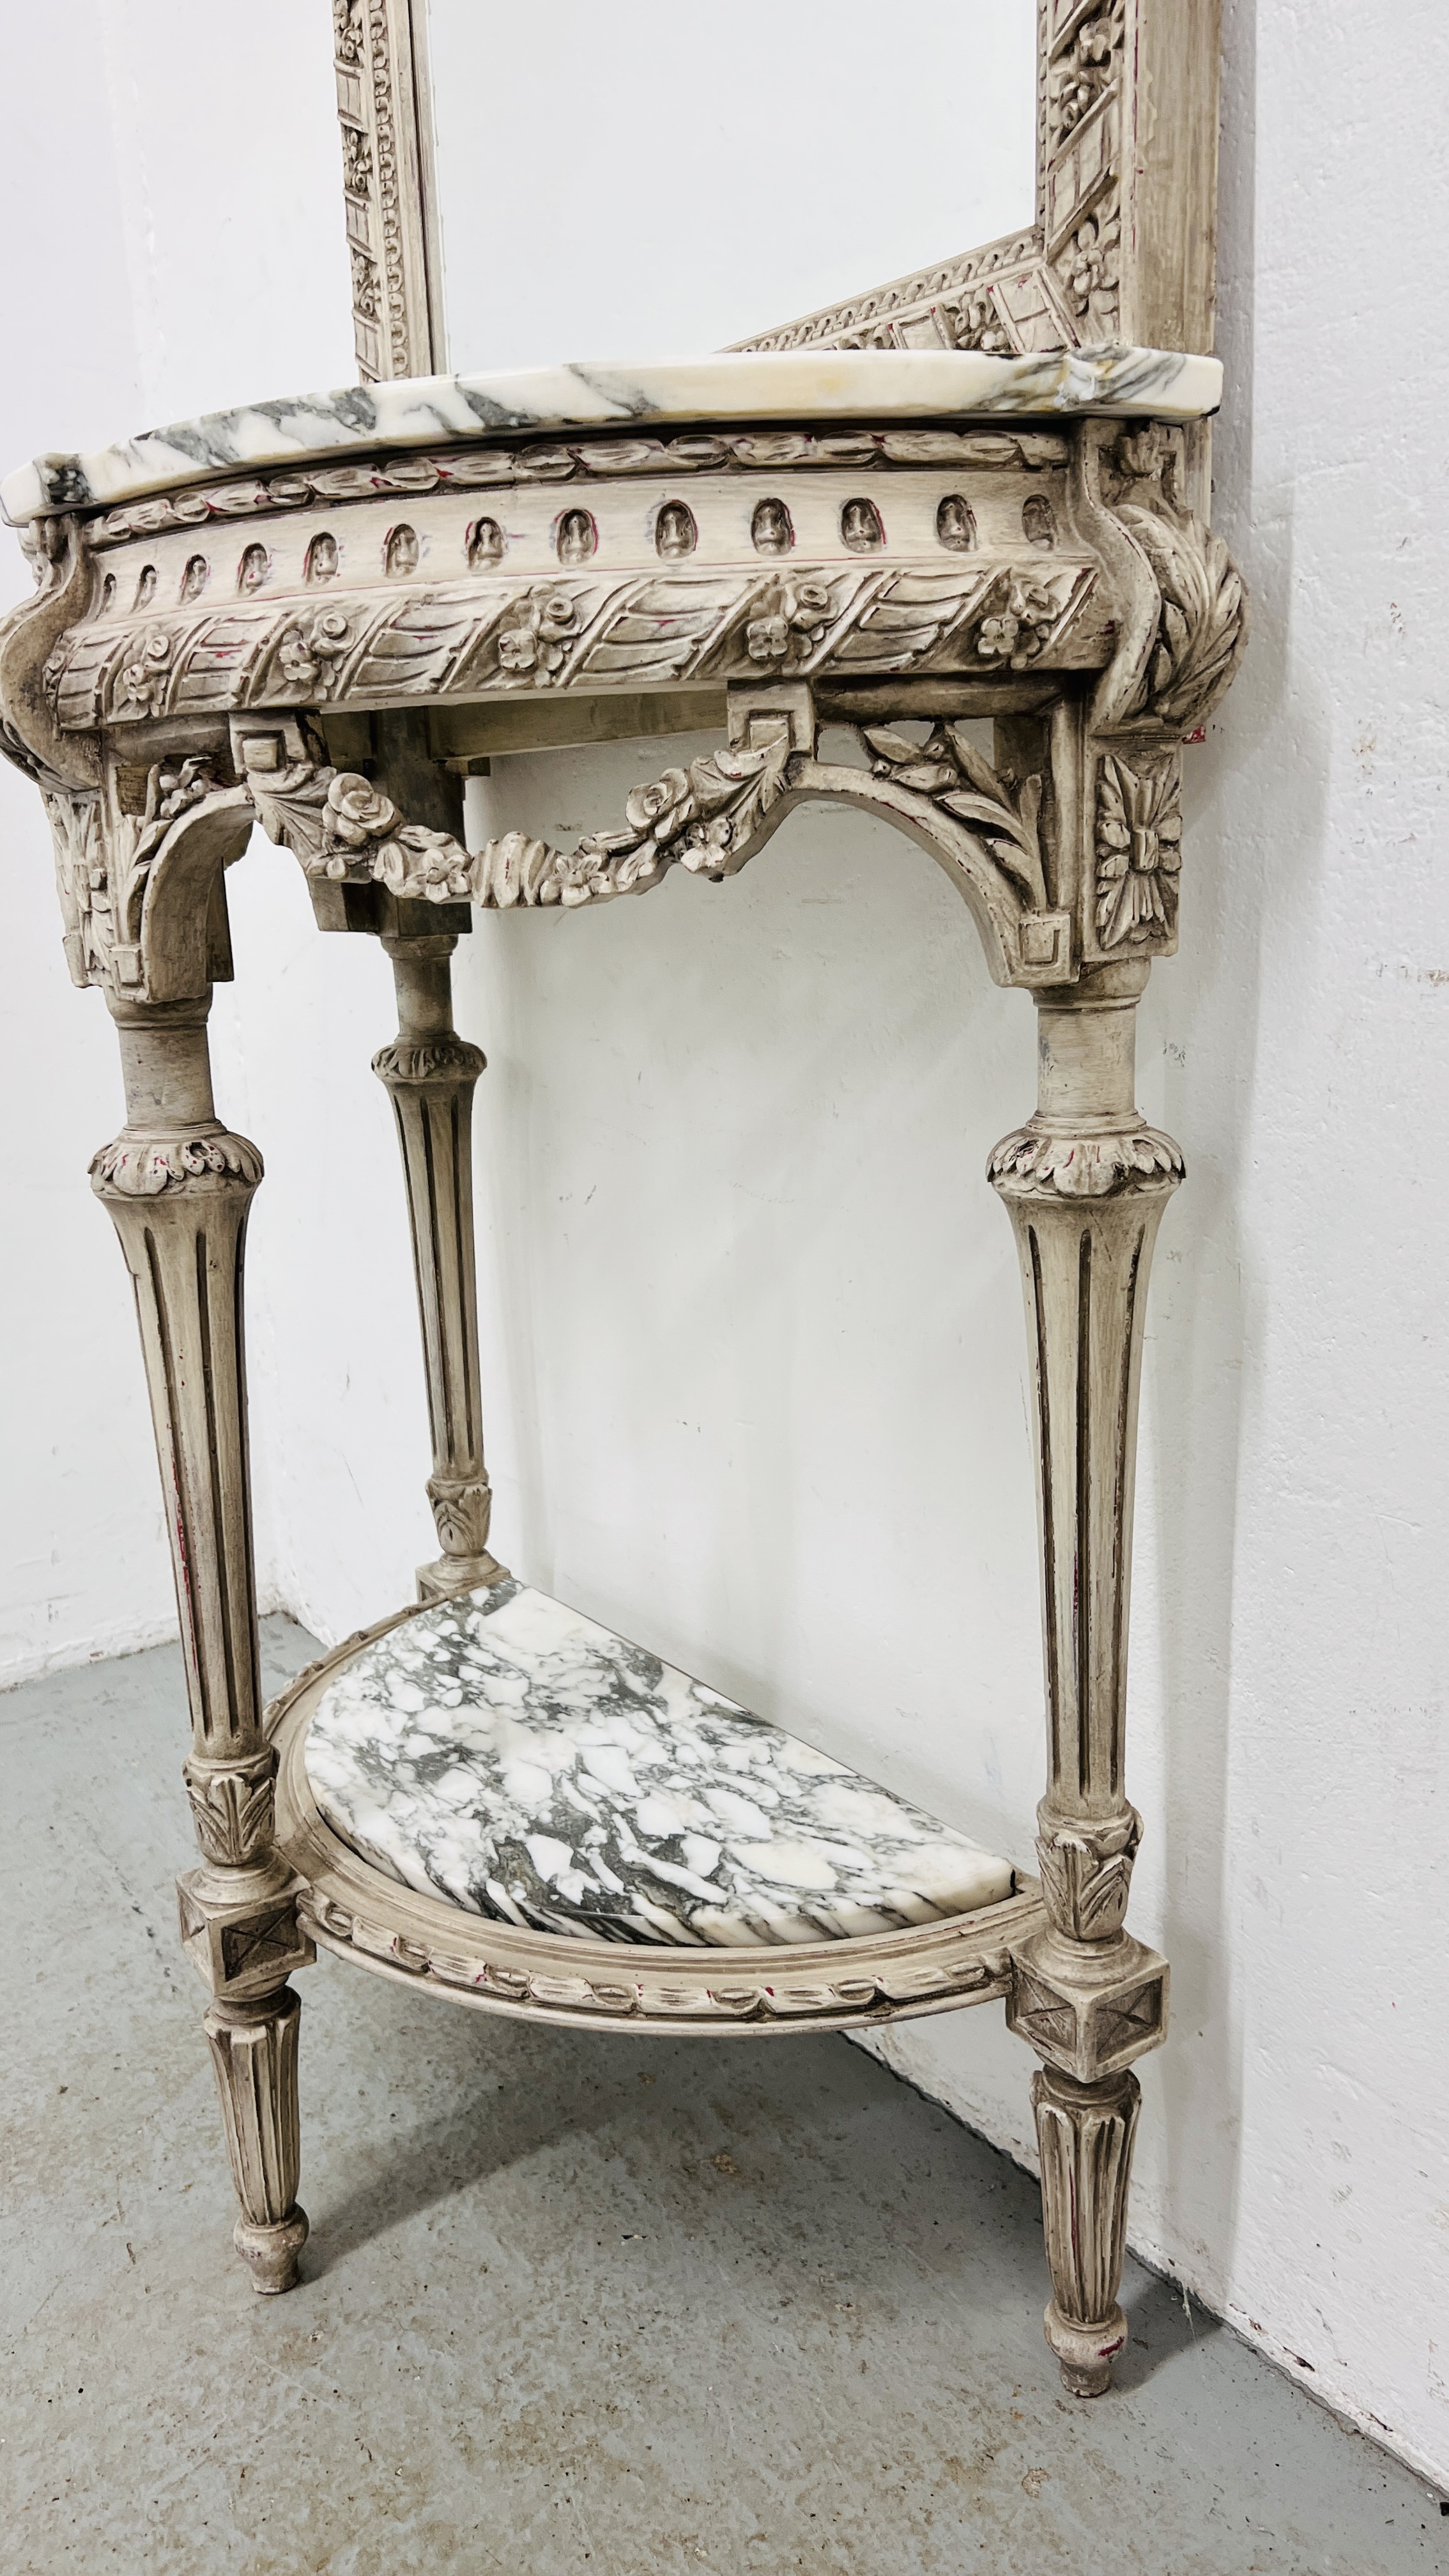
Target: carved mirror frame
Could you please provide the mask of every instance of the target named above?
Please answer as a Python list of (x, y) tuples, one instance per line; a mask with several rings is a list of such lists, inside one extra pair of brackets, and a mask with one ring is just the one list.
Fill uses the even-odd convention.
[[(741, 348), (940, 348), (1029, 353), (1114, 341), (1167, 350), (1210, 351), (1213, 341), (1219, 37), (1219, 0), (1038, 0), (1037, 216), (1033, 227), (953, 255), (738, 343)], [(442, 372), (446, 365), (437, 192), (426, 54), (426, 0), (333, 0), (338, 98), (358, 371), (365, 382)]]

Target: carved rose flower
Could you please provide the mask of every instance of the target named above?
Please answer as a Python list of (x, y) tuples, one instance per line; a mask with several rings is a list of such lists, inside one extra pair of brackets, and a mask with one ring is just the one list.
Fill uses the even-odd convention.
[(1000, 320), (990, 295), (984, 290), (974, 290), (963, 297), (952, 318), (952, 328), (956, 346), (962, 349), (975, 349), (987, 354), (1010, 354), (1012, 344)]
[(1110, 60), (1114, 45), (1120, 32), (1120, 19), (1115, 20), (1111, 13), (1086, 24), (1079, 32), (1077, 39), (1077, 54), (1082, 63), (1100, 66), (1107, 64)]
[(684, 825), (692, 808), (690, 782), (685, 769), (671, 768), (657, 781), (634, 788), (625, 801), (625, 819), (631, 831), (651, 838), (657, 843), (668, 840)]
[(832, 613), (831, 595), (825, 584), (804, 582), (777, 595), (778, 604), (746, 626), (746, 645), (750, 658), (760, 663), (787, 659), (793, 648), (807, 653), (818, 641)]
[(164, 700), (173, 646), (171, 637), (164, 629), (152, 628), (144, 636), (137, 658), (122, 670), (120, 694), (123, 701), (135, 704), (147, 713), (158, 713)]
[(684, 867), (694, 874), (719, 872), (732, 846), (734, 825), (729, 814), (720, 813), (707, 821), (695, 821), (688, 828), (684, 846), (680, 854)]
[(304, 690), (319, 690), (324, 696), (330, 686), (334, 668), (351, 637), (347, 618), (338, 610), (319, 612), (306, 632), (300, 624), (288, 627), (278, 646), (278, 662), (289, 684)]
[(412, 898), (439, 902), (458, 897), (467, 898), (471, 891), (465, 852), (451, 834), (418, 825), (403, 825), (396, 836), (383, 839), (373, 855), (374, 872), (392, 892)]
[(983, 620), (977, 636), (977, 651), (984, 660), (1006, 660), (1013, 669), (1021, 670), (1039, 655), (1060, 613), (1058, 604), (1050, 590), (1039, 584), (1016, 582), (1012, 586), (1005, 608)]
[(789, 651), (789, 623), (783, 613), (751, 621), (746, 628), (746, 645), (751, 659), (761, 662), (783, 659)]
[(397, 808), (361, 774), (340, 772), (331, 779), (327, 791), (327, 827), (329, 840), (357, 850), (385, 837), (399, 821)]
[(581, 623), (576, 605), (565, 593), (553, 593), (541, 601), (529, 600), (516, 612), (513, 623), (501, 629), (497, 641), (498, 660), (504, 669), (520, 676), (532, 675), (535, 685), (548, 685), (564, 660), (568, 641), (577, 635)]
[(807, 647), (814, 645), (823, 631), (831, 612), (830, 592), (821, 584), (802, 583), (794, 593), (792, 601), (787, 604), (790, 623)]
[(1089, 219), (1079, 227), (1063, 261), (1064, 278), (1074, 313), (1106, 326), (1115, 323), (1117, 315), (1117, 259), (1120, 234), (1119, 219), (1112, 217), (1101, 220)]

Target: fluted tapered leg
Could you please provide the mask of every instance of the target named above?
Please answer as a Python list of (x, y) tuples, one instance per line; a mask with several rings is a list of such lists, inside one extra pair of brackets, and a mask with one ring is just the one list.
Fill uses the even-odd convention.
[(1123, 1929), (1140, 1821), (1124, 1792), (1124, 1741), (1132, 1517), (1139, 1377), (1149, 1264), (1164, 1206), (1183, 1174), (1172, 1140), (1147, 1127), (1133, 1104), (1133, 1015), (1146, 968), (1126, 966), (1083, 978), (1081, 988), (1041, 996), (1040, 1107), (1030, 1124), (996, 1148), (989, 1175), (1008, 1207), (1020, 1250), (1035, 1396), (1048, 1754), (1048, 1789), (1038, 1811), (1038, 1853), (1050, 1926), (1017, 1947), (1008, 2020), (1046, 2062), (1034, 2085), (1048, 2255), (1055, 2289), (1045, 2322), (1068, 2388), (1080, 2396), (1101, 2394), (1124, 2333), (1117, 2298), (1138, 2090), (1127, 2066), (1166, 2034), (1167, 1964)]
[(207, 998), (170, 1004), (115, 1003), (126, 1085), (127, 1126), (92, 1162), (92, 1184), (112, 1216), (133, 1281), (171, 1546), (193, 1730), (185, 1777), (203, 1863), (178, 1880), (182, 1942), (214, 1998), (206, 2024), (223, 2084), (223, 2106), (242, 2215), (236, 2239), (260, 2289), (291, 2287), (308, 2224), (297, 2204), (296, 1998), (284, 1983), (289, 1971), (315, 1956), (296, 1919), (296, 1882), (274, 1847), (274, 1756), (262, 1728), (249, 1478), (242, 1288), (245, 1223), (262, 1168), (256, 1148), (223, 1128), (214, 1113), (206, 1039)]
[(1069, 2392), (1082, 2396), (1101, 2395), (1109, 2385), (1111, 2361), (1126, 2341), (1126, 2320), (1117, 2301), (1124, 2252), (1126, 2213), (1132, 2151), (1140, 2103), (1140, 2087), (1131, 2072), (1083, 2085), (1047, 2066), (1033, 2078), (1032, 2095), (1041, 2165), (1044, 2229), (1054, 2295), (1045, 2312), (1045, 2329)]
[(393, 963), (399, 1013), (399, 1037), (375, 1056), (373, 1066), (393, 1100), (405, 1176), (423, 1345), (434, 1467), (427, 1487), (440, 1543), (440, 1557), (418, 1569), (419, 1597), (427, 1601), (498, 1580), (503, 1570), (488, 1548), (492, 1496), (484, 1462), (479, 1365), (471, 1157), (471, 1095), (486, 1062), (480, 1050), (458, 1036), (452, 1023), (451, 936), (385, 938)]
[(259, 2293), (279, 2293), (296, 2285), (300, 2252), (308, 2234), (308, 2222), (296, 2199), (300, 2152), (297, 2069), (300, 2004), (291, 1987), (255, 2001), (216, 2001), (204, 2017), (216, 2075), (234, 2183), (242, 2210), (233, 2237)]

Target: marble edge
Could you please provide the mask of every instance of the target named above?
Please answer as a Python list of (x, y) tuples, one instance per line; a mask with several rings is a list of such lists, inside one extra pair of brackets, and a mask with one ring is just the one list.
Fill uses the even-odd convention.
[(897, 418), (1097, 415), (1187, 421), (1209, 416), (1221, 404), (1222, 364), (1210, 356), (1110, 345), (1010, 357), (958, 351), (831, 351), (743, 352), (632, 367), (605, 361), (529, 370), (400, 379), (242, 406), (161, 428), (87, 454), (45, 454), (0, 481), (0, 511), (12, 527), (58, 511), (106, 507), (235, 471), (347, 456), (361, 448), (396, 448), (527, 433), (726, 421), (789, 423), (887, 413)]

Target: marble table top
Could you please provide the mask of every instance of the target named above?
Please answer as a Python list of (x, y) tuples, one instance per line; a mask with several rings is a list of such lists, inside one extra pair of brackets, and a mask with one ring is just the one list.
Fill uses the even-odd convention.
[(51, 512), (119, 503), (247, 467), (278, 467), (299, 459), (344, 456), (366, 446), (399, 449), (438, 442), (572, 428), (633, 428), (642, 423), (785, 422), (1093, 414), (1184, 421), (1211, 414), (1221, 401), (1222, 368), (1214, 358), (1108, 344), (1093, 348), (1004, 357), (969, 351), (796, 351), (729, 353), (636, 366), (602, 361), (507, 373), (472, 373), (399, 380), (260, 402), (151, 431), (88, 454), (48, 453), (0, 482), (0, 507), (12, 525)]
[(649, 1944), (742, 1947), (853, 1938), (976, 1911), (1013, 1893), (1013, 1869), (956, 1831), (582, 1615), (509, 1578), (411, 1617), (358, 1654), (322, 1694), (305, 1740), (306, 1773), (321, 1813), (352, 1849), (405, 1884), (486, 1916), (561, 1934)]

